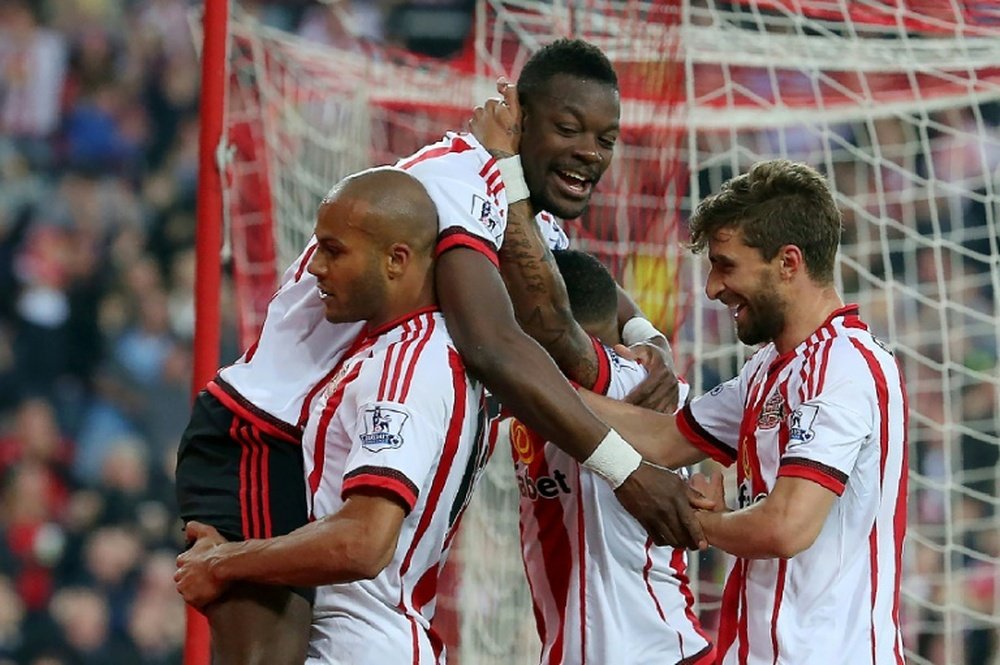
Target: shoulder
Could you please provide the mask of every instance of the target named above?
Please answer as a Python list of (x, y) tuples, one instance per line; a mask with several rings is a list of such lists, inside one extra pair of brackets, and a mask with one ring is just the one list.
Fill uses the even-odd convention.
[(482, 179), (481, 171), (487, 168), (492, 157), (475, 140), (468, 136), (449, 133), (442, 140), (424, 147), (412, 155), (401, 159), (396, 163), (397, 167), (405, 170), (421, 181), (442, 177), (448, 177), (461, 180)]

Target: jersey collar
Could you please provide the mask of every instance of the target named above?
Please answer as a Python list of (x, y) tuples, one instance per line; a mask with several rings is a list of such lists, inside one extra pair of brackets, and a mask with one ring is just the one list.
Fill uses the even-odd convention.
[(366, 323), (361, 335), (367, 339), (378, 337), (392, 329), (422, 315), (440, 311), (438, 305), (431, 305), (414, 310), (402, 316), (371, 329), (370, 329)]

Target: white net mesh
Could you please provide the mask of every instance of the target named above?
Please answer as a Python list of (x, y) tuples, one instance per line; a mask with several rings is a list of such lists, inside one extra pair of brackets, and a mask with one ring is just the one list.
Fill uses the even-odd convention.
[[(760, 158), (785, 157), (813, 164), (829, 177), (846, 220), (839, 278), (843, 293), (895, 350), (907, 378), (912, 409), (910, 506), (902, 610), (909, 663), (993, 663), (1000, 606), (1000, 539), (996, 494), (1000, 440), (1000, 248), (998, 242), (1000, 135), (1000, 16), (993, 2), (793, 0), (658, 2), (481, 0), (476, 20), (475, 66), (458, 69), (361, 44), (347, 50), (313, 46), (247, 22), (234, 20), (228, 129), (232, 155), (228, 189), (235, 272), (242, 285), (244, 331), (254, 332), (280, 267), (297, 252), (310, 232), (317, 203), (335, 181), (358, 168), (392, 161), (462, 125), (473, 105), (490, 94), (493, 75), (516, 73), (533, 50), (560, 35), (580, 36), (596, 43), (614, 60), (622, 78), (624, 131), (612, 166), (585, 217), (568, 225), (577, 246), (600, 254), (658, 325), (673, 332), (681, 361), (697, 393), (734, 374), (745, 355), (734, 336), (728, 313), (703, 299), (702, 263), (681, 251), (682, 221), (700, 199)], [(455, 590), (439, 602), (454, 625), (442, 627), (461, 663), (527, 663), (537, 659), (537, 640), (517, 552), (516, 493), (506, 451), (499, 450), (470, 510), (458, 545)], [(701, 560), (699, 599), (709, 629), (721, 571), (718, 556)]]

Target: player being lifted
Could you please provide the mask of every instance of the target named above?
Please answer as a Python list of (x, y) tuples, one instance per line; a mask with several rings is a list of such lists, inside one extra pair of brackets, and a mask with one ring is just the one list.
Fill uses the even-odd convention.
[[(583, 42), (565, 39), (539, 51), (523, 68), (526, 106), (539, 111), (525, 115), (523, 142), (532, 148), (518, 160), (498, 159), (469, 135), (452, 135), (397, 164), (418, 179), (434, 202), (438, 217), (436, 283), (438, 300), (450, 332), (470, 374), (480, 380), (526, 424), (607, 479), (622, 505), (640, 521), (656, 542), (692, 547), (703, 543), (700, 527), (688, 505), (688, 489), (676, 476), (641, 463), (640, 454), (587, 409), (543, 349), (518, 327), (503, 280), (495, 266), (509, 215), (546, 211), (566, 218), (580, 215), (609, 163), (618, 131), (619, 106), (616, 74), (602, 52)], [(307, 522), (300, 442), (308, 414), (363, 324), (326, 322), (316, 280), (306, 269), (317, 246), (315, 237), (288, 270), (268, 309), (259, 338), (235, 364), (222, 369), (198, 397), (178, 454), (177, 489), (181, 518), (210, 524), (228, 539), (264, 538), (289, 532)], [(298, 595), (289, 588), (239, 582), (205, 609), (211, 626), (216, 663), (293, 663), (304, 647), (310, 612), (307, 592)], [(539, 215), (537, 221), (552, 244), (565, 244), (565, 237), (549, 216)], [(620, 320), (633, 319), (639, 312), (623, 297)], [(643, 338), (652, 326), (634, 319)], [(510, 213), (509, 205), (532, 199)]]

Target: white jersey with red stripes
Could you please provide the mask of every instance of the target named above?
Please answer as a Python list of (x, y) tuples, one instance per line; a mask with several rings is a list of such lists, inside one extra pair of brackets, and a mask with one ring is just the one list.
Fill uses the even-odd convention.
[(309, 651), (309, 664), (383, 665), (387, 663), (427, 664), (443, 662), (440, 645), (429, 628), (435, 609), (437, 581), (459, 521), (490, 452), (483, 432), (482, 385), (469, 378), (446, 330), (442, 315), (438, 311), (424, 310), (373, 331), (362, 331), (314, 402), (302, 438), (310, 515), (313, 520), (336, 513), (353, 491), (372, 490), (391, 495), (408, 508), (392, 560), (375, 579), (318, 588)]
[(678, 414), (677, 423), (689, 441), (726, 466), (736, 462), (740, 508), (766, 498), (779, 476), (809, 479), (838, 495), (814, 545), (790, 559), (736, 559), (724, 589), (718, 644), (722, 664), (822, 663), (851, 665), (903, 663), (899, 610), (901, 552), (906, 526), (907, 462), (907, 398), (900, 371), (891, 353), (871, 334), (853, 305), (835, 311), (825, 324), (794, 350), (780, 356), (772, 343), (759, 349), (736, 377), (695, 400)]
[[(301, 433), (313, 394), (329, 377), (331, 370), (360, 330), (360, 323), (332, 324), (325, 320), (325, 308), (318, 295), (316, 279), (305, 270), (316, 244), (313, 237), (303, 252), (284, 273), (281, 285), (271, 301), (258, 339), (237, 362), (221, 370), (208, 389), (225, 404), (271, 434), (296, 441)], [(507, 199), (495, 160), (471, 135), (448, 134), (445, 138), (396, 163), (421, 181), (437, 208), (439, 221), (438, 254), (460, 245), (483, 253), (494, 265), (506, 226)], [(556, 218), (544, 212), (535, 218), (552, 249), (565, 249), (569, 243)]]
[[(544, 665), (663, 665), (713, 662), (714, 652), (692, 610), (693, 599), (686, 574), (687, 557), (684, 550), (654, 546), (641, 525), (621, 506), (608, 483), (512, 417), (491, 423), (491, 436), (503, 444), (510, 443), (520, 494), (520, 526), (522, 553), (542, 649), (540, 662)], [(594, 390), (615, 398), (622, 398), (645, 377), (645, 369), (595, 341), (600, 370)]]

